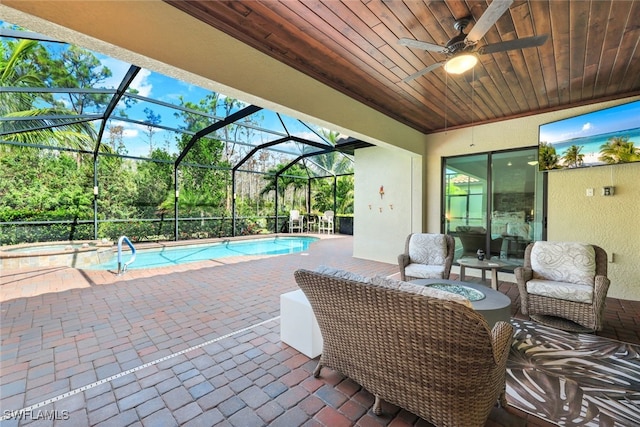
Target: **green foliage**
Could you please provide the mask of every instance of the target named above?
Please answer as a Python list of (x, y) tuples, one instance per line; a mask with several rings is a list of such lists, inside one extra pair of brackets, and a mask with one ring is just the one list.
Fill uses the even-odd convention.
[[(42, 92), (0, 92), (0, 115), (8, 118), (34, 117), (29, 121), (7, 121), (3, 123), (3, 132), (13, 132), (3, 136), (4, 140), (43, 145), (63, 145), (74, 148), (92, 150), (94, 145), (95, 131), (90, 123), (77, 123), (54, 127), (47, 127), (51, 124), (46, 117), (58, 114), (71, 115), (82, 112), (68, 108), (59, 101), (55, 101), (51, 94)], [(0, 87), (44, 87), (60, 83), (71, 84), (72, 76), (66, 68), (59, 69), (60, 66), (38, 42), (30, 41), (9, 42), (2, 40), (0, 44)], [(70, 87), (81, 87), (76, 80), (76, 85)], [(87, 61), (93, 62), (85, 55)]]
[(572, 145), (568, 148), (566, 152), (562, 158), (566, 166), (570, 168), (579, 167), (583, 165), (584, 161), (584, 154), (579, 153), (583, 147), (581, 146)]
[[(313, 197), (312, 211), (316, 213), (322, 213), (328, 210), (334, 210), (333, 197), (333, 177), (318, 179), (312, 180), (312, 199)], [(336, 214), (353, 214), (354, 210), (354, 179), (353, 175), (337, 176), (336, 183), (336, 203), (335, 210)]]
[[(276, 174), (282, 170), (287, 165), (280, 164), (275, 167), (270, 169), (267, 174), (263, 177), (266, 183), (260, 193), (261, 197), (276, 191), (276, 195), (282, 198), (280, 207), (284, 212), (295, 208), (300, 209), (305, 206), (304, 191), (307, 185), (308, 176), (305, 167), (298, 165), (294, 165), (288, 169), (276, 179)], [(285, 196), (288, 190), (291, 198), (290, 203), (286, 203)]]
[[(48, 55), (42, 58), (41, 65), (47, 86), (69, 88), (94, 88), (112, 76), (111, 69), (101, 65), (100, 61), (92, 52), (77, 46), (71, 45), (60, 53), (58, 57), (53, 58)], [(86, 93), (67, 93), (69, 108), (79, 114), (91, 111), (100, 111), (110, 101), (110, 95), (106, 94)]]
[(352, 175), (338, 176), (336, 193), (337, 197), (337, 212), (343, 214), (353, 214), (354, 210), (354, 176)]
[(0, 194), (2, 198), (0, 206), (0, 221), (37, 220), (89, 219), (93, 217), (92, 202), (92, 188), (86, 165), (66, 153), (53, 153), (35, 149), (21, 149), (15, 148), (0, 152), (0, 163), (4, 172), (0, 178)]
[[(164, 208), (163, 203), (169, 196), (173, 196), (173, 163), (140, 161), (134, 179), (137, 188), (135, 205), (138, 207), (140, 215), (145, 218), (151, 218), (160, 212), (167, 213), (173, 213), (173, 199), (170, 206)], [(162, 149), (155, 149), (151, 154), (151, 158), (155, 160), (172, 161), (172, 156)]]
[[(3, 117), (20, 119), (2, 121), (3, 140), (19, 144), (0, 144), (0, 222), (21, 224), (3, 224), (0, 233), (2, 244), (51, 240), (92, 239), (94, 235), (94, 208), (97, 208), (98, 238), (116, 239), (123, 234), (135, 241), (174, 239), (175, 229), (174, 155), (156, 145), (153, 136), (162, 117), (149, 108), (144, 109), (150, 161), (119, 157), (127, 154), (124, 127), (111, 121), (95, 160), (92, 154), (97, 144), (97, 127), (90, 122), (61, 125), (56, 115), (70, 116), (102, 112), (111, 98), (109, 94), (75, 92), (55, 95), (51, 92), (3, 91), (0, 95), (0, 112)], [(247, 153), (248, 147), (235, 141), (252, 142), (255, 138), (253, 127), (233, 123), (196, 141), (178, 168), (178, 197), (179, 238), (196, 238), (233, 235), (231, 208), (234, 195), (231, 186), (231, 165)], [(79, 47), (60, 45), (57, 49), (47, 50), (42, 43), (34, 41), (13, 42), (3, 38), (0, 42), (0, 87), (98, 88), (112, 74), (93, 53)], [(318, 157), (304, 165), (296, 165), (288, 169), (278, 181), (277, 191), (273, 173), (282, 169), (283, 164), (271, 169), (262, 192), (258, 191), (263, 176), (246, 173), (236, 200), (236, 234), (254, 234), (274, 229), (274, 197), (281, 196), (280, 210), (285, 213), (292, 207), (305, 210), (309, 177), (326, 173), (341, 174), (352, 170), (352, 159), (340, 153), (330, 153)], [(237, 100), (211, 92), (197, 103), (179, 101), (185, 109), (175, 113), (186, 125), (176, 138), (177, 147), (182, 150), (193, 142), (191, 135), (205, 129), (217, 120), (216, 116), (226, 117), (243, 105)], [(320, 211), (333, 209), (333, 178), (326, 180), (311, 180), (316, 201), (313, 210)], [(338, 213), (353, 213), (353, 177), (338, 177)], [(264, 150), (243, 165), (248, 169), (263, 172), (280, 159)], [(126, 118), (128, 108), (138, 101), (125, 97), (117, 114)], [(242, 119), (244, 125), (257, 124), (260, 114)], [(328, 132), (324, 136), (334, 145), (339, 134)], [(23, 148), (20, 144), (51, 148)], [(94, 196), (94, 179), (97, 180), (98, 193)]]
[(635, 148), (633, 141), (629, 141), (629, 137), (613, 137), (600, 147), (600, 157), (598, 159), (608, 164), (622, 163), (629, 162), (640, 161), (640, 148)]
[(539, 149), (539, 166), (541, 170), (548, 170), (555, 169), (559, 168), (559, 158), (554, 147), (550, 144), (546, 142), (541, 142)]

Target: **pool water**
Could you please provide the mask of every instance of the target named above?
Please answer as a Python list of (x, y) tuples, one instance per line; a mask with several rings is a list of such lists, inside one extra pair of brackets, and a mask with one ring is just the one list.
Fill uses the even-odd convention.
[[(162, 267), (235, 256), (262, 255), (274, 255), (287, 254), (306, 251), (311, 243), (319, 239), (314, 237), (277, 237), (273, 238), (238, 241), (229, 241), (217, 243), (188, 245), (148, 249), (138, 249), (136, 253), (136, 260), (126, 269), (138, 269)], [(113, 259), (108, 262), (88, 267), (86, 269), (107, 270), (117, 270), (117, 256), (114, 252)], [(122, 263), (127, 262), (131, 256), (131, 251), (123, 246)]]

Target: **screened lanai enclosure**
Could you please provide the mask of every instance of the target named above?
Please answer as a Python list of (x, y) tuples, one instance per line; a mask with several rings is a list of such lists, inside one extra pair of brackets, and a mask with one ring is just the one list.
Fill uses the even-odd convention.
[(337, 217), (353, 215), (353, 149), (368, 145), (330, 130), (214, 92), (2, 22), (0, 26), (0, 165), (0, 244), (91, 239), (116, 239), (123, 234), (135, 241), (181, 240), (287, 231), (289, 211), (295, 209), (310, 218), (332, 209)]

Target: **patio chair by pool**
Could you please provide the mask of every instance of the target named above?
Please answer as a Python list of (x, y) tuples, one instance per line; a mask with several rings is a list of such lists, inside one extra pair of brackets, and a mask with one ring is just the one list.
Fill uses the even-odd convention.
[(402, 280), (410, 281), (416, 279), (448, 279), (450, 274), (452, 264), (455, 250), (455, 241), (452, 235), (424, 233), (412, 233), (407, 237), (405, 245), (405, 253), (398, 255), (398, 261)]
[(297, 230), (298, 232), (302, 232), (303, 230), (303, 221), (304, 223), (303, 217), (298, 210), (290, 210), (289, 221), (289, 232), (291, 233)]
[(309, 214), (306, 221), (307, 223), (307, 231), (310, 232), (316, 232), (318, 229), (318, 217), (320, 216), (313, 214)]
[(607, 253), (600, 247), (583, 243), (538, 241), (526, 246), (523, 267), (519, 267), (514, 270), (521, 299), (521, 311), (537, 322), (560, 329), (575, 332), (593, 332), (602, 330), (603, 311), (610, 281), (607, 277)]
[(324, 212), (324, 213), (319, 219), (319, 231), (321, 234), (324, 230), (328, 233), (333, 233), (334, 229), (334, 211), (329, 210)]

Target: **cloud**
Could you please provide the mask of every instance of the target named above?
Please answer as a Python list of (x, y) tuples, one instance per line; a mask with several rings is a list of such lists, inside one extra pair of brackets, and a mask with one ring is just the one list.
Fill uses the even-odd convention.
[[(124, 62), (113, 58), (98, 55), (102, 65), (108, 68), (112, 71), (112, 76), (104, 81), (103, 84), (105, 88), (115, 89), (118, 88), (123, 79), (130, 67), (130, 64)], [(136, 76), (130, 86), (138, 90), (140, 95), (147, 97), (151, 94), (153, 87), (149, 80), (151, 73), (149, 70), (141, 69)]]
[(139, 134), (139, 129), (127, 128), (123, 130), (123, 137), (126, 138), (137, 138)]
[(150, 71), (145, 69), (141, 69), (136, 76), (132, 82), (130, 87), (137, 89), (140, 96), (149, 97), (152, 91), (153, 85), (149, 82), (148, 78), (150, 77), (151, 73)]
[(589, 121), (582, 126), (582, 132), (585, 132), (590, 130), (594, 127), (593, 126)]
[(112, 76), (104, 81), (102, 84), (106, 88), (112, 89), (116, 89), (120, 84), (124, 75), (125, 75), (131, 65), (113, 58), (107, 57), (97, 54), (96, 56), (100, 59), (102, 66), (109, 68), (112, 72)]

